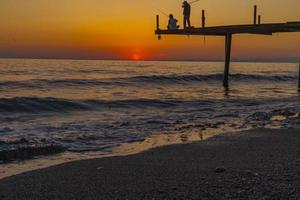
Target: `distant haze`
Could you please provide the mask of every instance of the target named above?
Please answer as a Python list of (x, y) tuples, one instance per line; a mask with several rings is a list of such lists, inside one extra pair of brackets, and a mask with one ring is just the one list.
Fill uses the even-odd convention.
[[(166, 27), (168, 18), (155, 9), (157, 8), (168, 14), (172, 13), (178, 19), (181, 26), (182, 22), (181, 0), (132, 0), (128, 1), (118, 0), (0, 0), (0, 22), (1, 26), (0, 37), (0, 57), (56, 58), (93, 59), (118, 59), (141, 60), (222, 60), (224, 55), (224, 37), (206, 37), (205, 42), (203, 37), (193, 36), (189, 37), (181, 36), (165, 36), (159, 42), (154, 34), (155, 24), (155, 14), (161, 14), (161, 27)], [(252, 13), (254, 4), (258, 5), (259, 12), (262, 16), (262, 23), (300, 21), (300, 0), (203, 0), (192, 5), (192, 24), (200, 27), (200, 9), (205, 9), (207, 13), (207, 26), (252, 23), (253, 19)], [(287, 34), (277, 34), (273, 36), (242, 35), (234, 36), (233, 41), (233, 60), (285, 61), (296, 61), (300, 55), (300, 33), (289, 33)]]

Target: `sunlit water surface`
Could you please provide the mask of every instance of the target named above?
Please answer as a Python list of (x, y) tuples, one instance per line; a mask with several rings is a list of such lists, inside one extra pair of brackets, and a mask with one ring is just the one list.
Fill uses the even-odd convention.
[(300, 122), (299, 114), (300, 110), (299, 95), (297, 91), (298, 65), (285, 63), (232, 63), (230, 82), (230, 88), (227, 92), (222, 86), (223, 62), (137, 62), (115, 61), (83, 61), (61, 60), (26, 60), (0, 59), (0, 149), (12, 149), (22, 146), (30, 146), (56, 144), (66, 147), (69, 152), (78, 152), (95, 151), (104, 155), (110, 155), (123, 144), (142, 143), (159, 135), (167, 138), (164, 143), (202, 139), (214, 134), (219, 134), (228, 131), (236, 131), (261, 127), (276, 127), (280, 128), (299, 127)]

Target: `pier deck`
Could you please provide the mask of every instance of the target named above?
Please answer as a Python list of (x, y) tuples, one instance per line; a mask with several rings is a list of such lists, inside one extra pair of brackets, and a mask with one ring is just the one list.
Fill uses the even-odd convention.
[(300, 32), (300, 21), (298, 22), (277, 23), (263, 24), (256, 24), (236, 25), (222, 26), (218, 26), (199, 28), (184, 29), (172, 30), (164, 30), (158, 29), (154, 32), (158, 35), (198, 35), (221, 36), (225, 36), (228, 34), (256, 34), (271, 35), (275, 33), (294, 32)]

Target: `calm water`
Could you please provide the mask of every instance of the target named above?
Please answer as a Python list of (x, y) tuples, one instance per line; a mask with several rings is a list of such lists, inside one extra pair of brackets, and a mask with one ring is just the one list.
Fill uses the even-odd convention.
[(185, 134), (191, 132), (198, 132), (205, 135), (208, 130), (218, 130), (222, 132), (233, 129), (237, 130), (260, 127), (299, 127), (300, 98), (297, 89), (298, 64), (274, 63), (233, 63), (231, 71), (231, 88), (227, 93), (222, 87), (223, 62), (136, 62), (114, 61), (82, 61), (60, 60), (26, 60), (0, 59), (0, 149), (15, 148), (20, 145), (25, 146), (31, 146), (39, 144), (57, 144), (66, 146), (70, 151), (87, 151), (93, 150), (110, 152), (113, 148), (125, 143), (141, 141), (150, 136), (157, 134)]

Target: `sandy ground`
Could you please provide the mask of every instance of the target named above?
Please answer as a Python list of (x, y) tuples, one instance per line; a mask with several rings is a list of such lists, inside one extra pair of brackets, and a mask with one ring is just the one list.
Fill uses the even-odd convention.
[(300, 130), (277, 130), (262, 129), (243, 132), (239, 134), (218, 136), (202, 142), (161, 147), (135, 155), (114, 157), (73, 162), (22, 174), (0, 180), (0, 200), (12, 199), (19, 200), (26, 199), (30, 200), (41, 199), (45, 200), (66, 199), (143, 199), (300, 199)]

